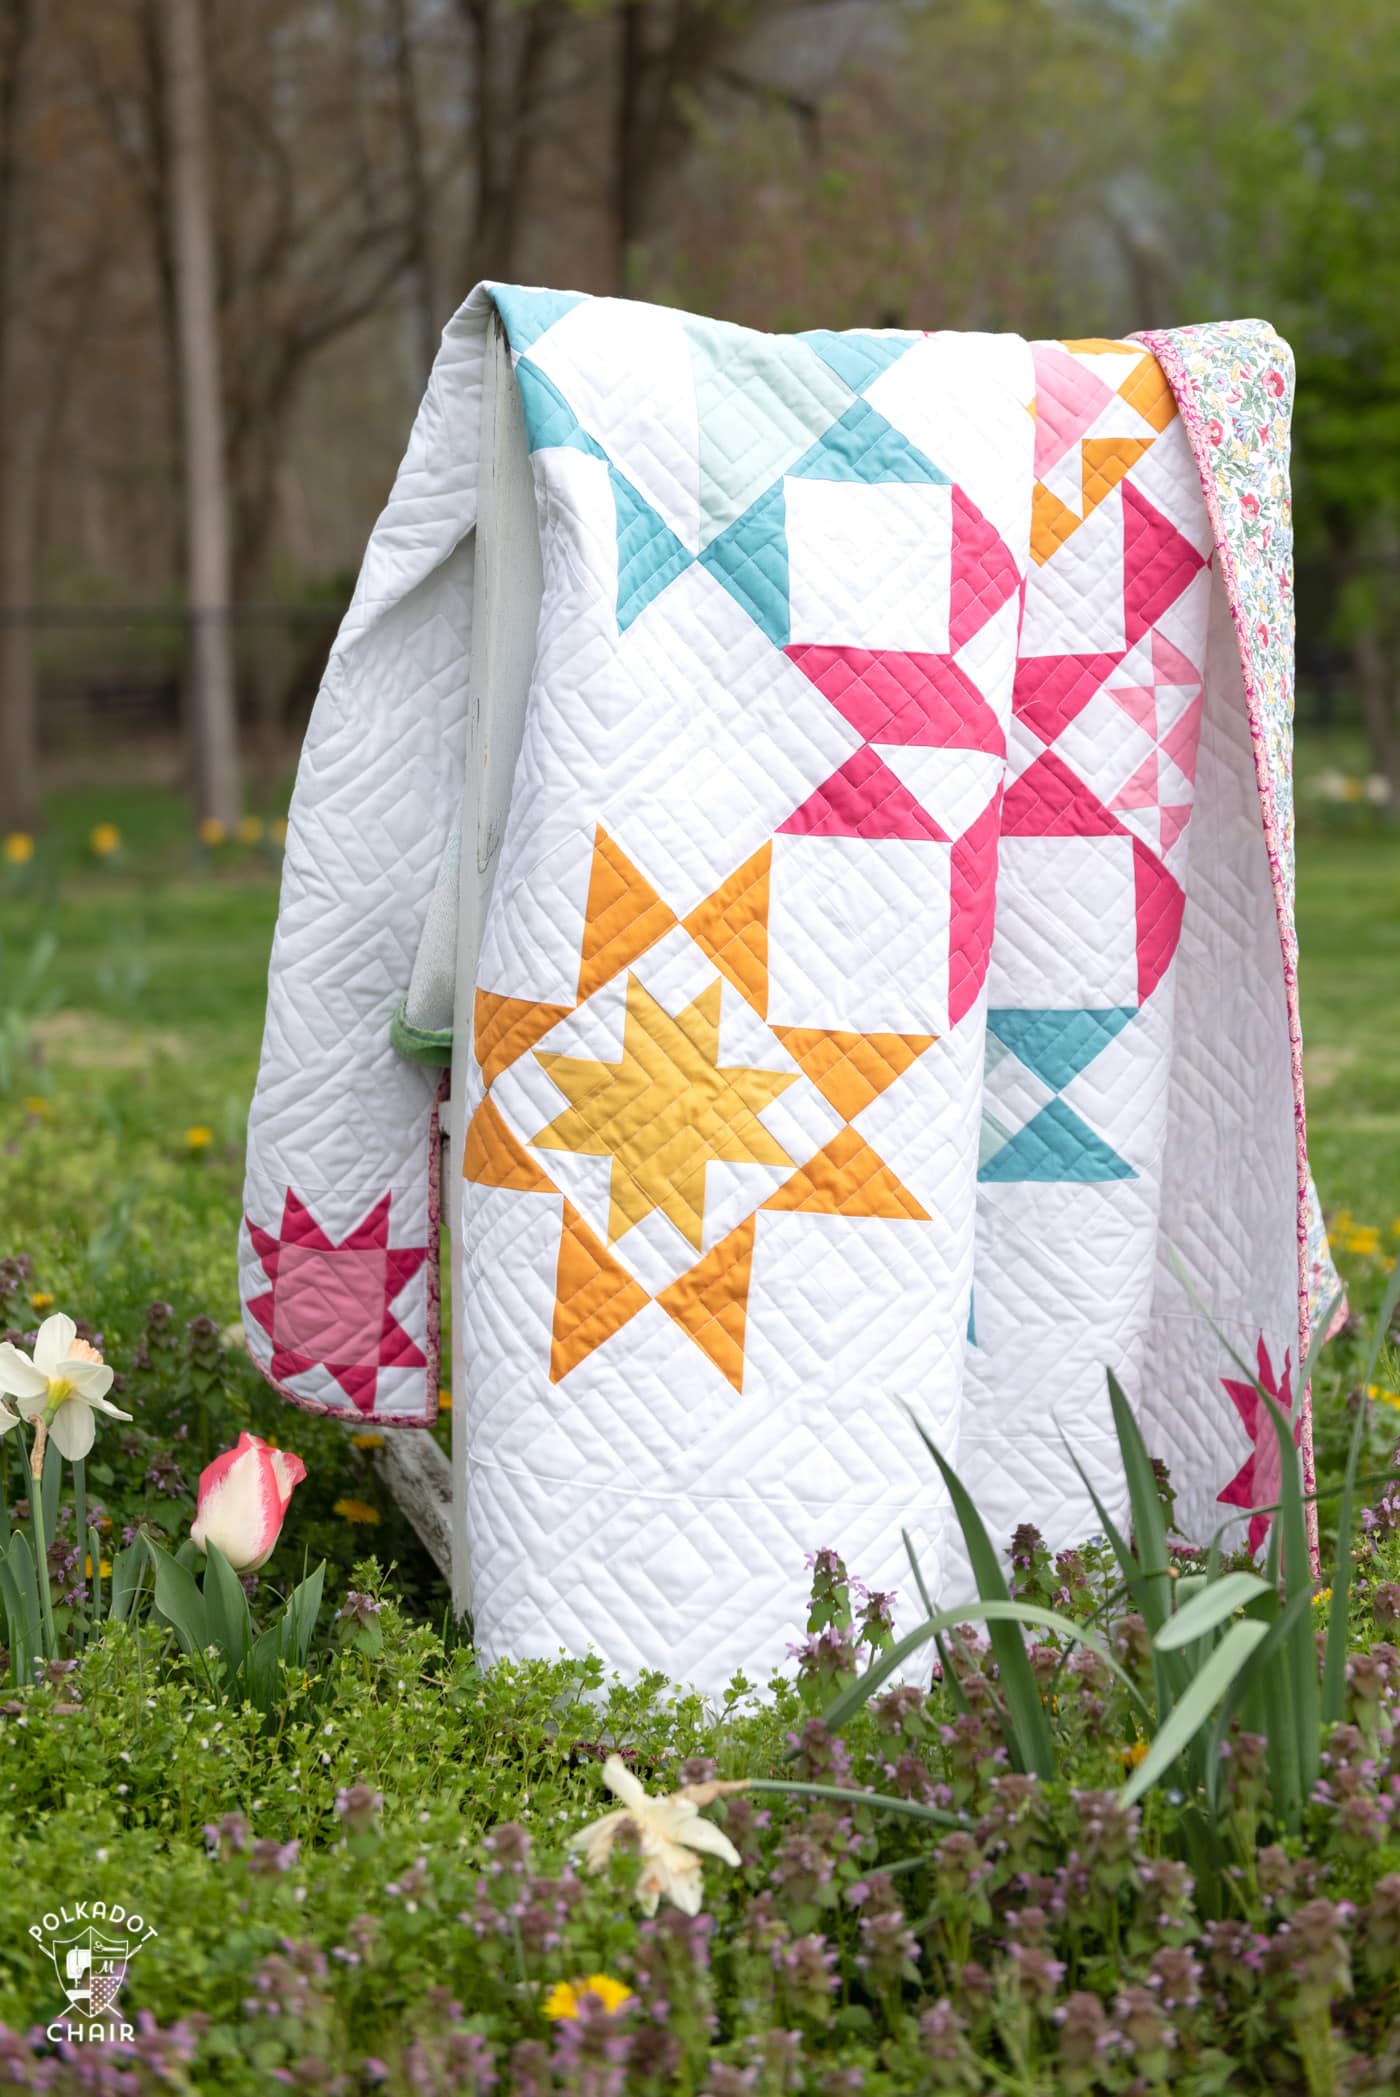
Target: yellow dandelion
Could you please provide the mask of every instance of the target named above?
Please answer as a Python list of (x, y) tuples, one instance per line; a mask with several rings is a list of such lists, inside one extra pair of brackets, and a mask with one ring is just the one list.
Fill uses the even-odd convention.
[(213, 849), (223, 844), (227, 838), (227, 828), (222, 821), (214, 817), (208, 817), (200, 821), (198, 832), (199, 841), (207, 848)]
[(52, 1110), (46, 1098), (36, 1095), (24, 1097), (22, 1104), (25, 1114), (33, 1118), (40, 1119), (50, 1117)]
[(45, 1312), (52, 1308), (55, 1299), (52, 1293), (44, 1291), (32, 1291), (29, 1299), (33, 1310)]
[(254, 845), (261, 841), (263, 834), (263, 823), (258, 817), (249, 815), (241, 818), (237, 826), (237, 836), (239, 841), (246, 845)]
[[(104, 1579), (110, 1576), (112, 1569), (110, 1560), (103, 1558), (99, 1558), (99, 1575)], [(86, 1553), (84, 1561), (84, 1577), (91, 1580), (93, 1568), (91, 1553)]]
[(1332, 1590), (1329, 1586), (1320, 1590), (1313, 1598), (1313, 1607), (1323, 1607), (1330, 1603), (1332, 1596)]
[(1121, 1750), (1121, 1758), (1126, 1768), (1135, 1768), (1141, 1764), (1149, 1751), (1149, 1744), (1145, 1738), (1140, 1736)]
[(1358, 802), (1364, 798), (1365, 791), (1364, 782), (1359, 777), (1348, 776), (1343, 779), (1342, 790), (1343, 799), (1349, 802)]
[(273, 822), (270, 828), (270, 833), (274, 841), (280, 845), (284, 845), (287, 837), (288, 826), (286, 818), (279, 818)]
[(633, 2000), (632, 1991), (621, 1982), (609, 1975), (597, 1973), (575, 1982), (559, 1981), (550, 1988), (543, 2003), (544, 2015), (555, 2021), (572, 2020), (579, 2016), (584, 1999), (590, 1996), (600, 2003), (609, 2015), (615, 2014)]
[(205, 1125), (193, 1125), (184, 1131), (184, 1141), (186, 1148), (192, 1151), (200, 1151), (208, 1148), (214, 1143), (214, 1135), (212, 1129)]
[(1376, 1384), (1367, 1385), (1366, 1395), (1372, 1401), (1382, 1403), (1400, 1411), (1400, 1394), (1383, 1386)]
[(375, 1450), (385, 1447), (385, 1437), (381, 1434), (370, 1432), (353, 1434), (352, 1441), (354, 1446), (361, 1450)]
[(113, 856), (120, 848), (122, 840), (119, 828), (110, 822), (100, 822), (90, 831), (89, 842), (90, 848), (95, 855), (103, 858)]
[(1380, 1253), (1380, 1235), (1378, 1230), (1371, 1226), (1358, 1226), (1351, 1229), (1344, 1239), (1344, 1249), (1359, 1256), (1374, 1257)]
[(334, 1503), (333, 1512), (344, 1520), (355, 1525), (378, 1525), (381, 1518), (379, 1512), (372, 1506), (356, 1498), (344, 1498)]
[(439, 1387), (438, 1396), (438, 1412), (451, 1412), (451, 1393), (448, 1387)]
[(1329, 1220), (1329, 1227), (1334, 1236), (1346, 1235), (1353, 1227), (1353, 1215), (1349, 1208), (1343, 1208), (1333, 1212)]
[(1400, 1237), (1400, 1216), (1398, 1216), (1392, 1221), (1391, 1228), (1392, 1235)]
[(28, 863), (34, 856), (34, 839), (26, 832), (11, 832), (4, 837), (3, 852), (5, 861), (12, 865), (22, 865)]

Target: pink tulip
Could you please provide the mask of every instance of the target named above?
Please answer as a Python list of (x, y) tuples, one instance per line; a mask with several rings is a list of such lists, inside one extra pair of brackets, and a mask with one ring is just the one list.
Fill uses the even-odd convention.
[(244, 1431), (235, 1448), (219, 1455), (201, 1473), (191, 1538), (202, 1550), (214, 1544), (236, 1572), (255, 1571), (266, 1562), (277, 1542), (294, 1487), (307, 1475), (302, 1460)]

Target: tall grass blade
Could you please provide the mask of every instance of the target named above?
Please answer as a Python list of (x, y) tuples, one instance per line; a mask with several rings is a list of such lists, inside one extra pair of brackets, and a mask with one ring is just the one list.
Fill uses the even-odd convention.
[(1009, 1598), (993, 1602), (971, 1601), (945, 1610), (913, 1629), (880, 1656), (860, 1678), (841, 1692), (821, 1715), (824, 1724), (834, 1733), (859, 1711), (910, 1656), (939, 1635), (965, 1622), (1030, 1623), (1048, 1628), (1094, 1652), (1122, 1684), (1144, 1717), (1151, 1721), (1150, 1707), (1107, 1644), (1084, 1626), (1053, 1611)]
[(1225, 1575), (1194, 1592), (1171, 1617), (1158, 1634), (1155, 1643), (1160, 1650), (1178, 1650), (1209, 1634), (1252, 1599), (1268, 1591), (1266, 1582), (1258, 1575), (1241, 1571)]
[(1208, 1797), (1213, 1810), (1218, 1796), (1218, 1776), (1221, 1760), (1221, 1750), (1236, 1712), (1246, 1708), (1251, 1699), (1259, 1700), (1259, 1683), (1270, 1675), (1276, 1655), (1283, 1649), (1299, 1617), (1310, 1613), (1309, 1597), (1299, 1596), (1267, 1622), (1261, 1615), (1256, 1621), (1266, 1622), (1266, 1634), (1224, 1701), (1212, 1727), (1205, 1750), (1205, 1781)]
[[(989, 1618), (989, 1634), (1007, 1707), (1008, 1746), (1015, 1766), (1048, 1780), (1053, 1775), (1055, 1763), (1053, 1740), (1020, 1629), (1014, 1621)], [(961, 1528), (978, 1592), (984, 1602), (1009, 1602), (1011, 1598), (997, 1551), (967, 1490), (916, 1418), (915, 1428), (943, 1478)]]
[[(1321, 1695), (1320, 1715), (1323, 1726), (1338, 1723), (1344, 1715), (1347, 1626), (1352, 1568), (1352, 1540), (1358, 1472), (1370, 1407), (1369, 1392), (1400, 1293), (1400, 1264), (1391, 1275), (1373, 1329), (1361, 1386), (1361, 1393), (1350, 1441), (1338, 1512)], [(1335, 1303), (1327, 1314), (1329, 1322)]]
[[(1279, 1448), (1281, 1507), (1275, 1524), (1280, 1533), (1285, 1601), (1313, 1593), (1313, 1569), (1302, 1497), (1301, 1463), (1294, 1439), (1295, 1420), (1257, 1383), (1258, 1398), (1267, 1408)], [(1293, 1754), (1301, 1797), (1310, 1797), (1318, 1773), (1320, 1753), (1320, 1693), (1315, 1640), (1310, 1616), (1300, 1616), (1285, 1644), (1285, 1669), (1288, 1680), (1288, 1721), (1294, 1732)]]
[(1264, 1626), (1247, 1620), (1233, 1625), (1210, 1655), (1156, 1733), (1146, 1756), (1125, 1784), (1120, 1795), (1124, 1807), (1135, 1803), (1173, 1764), (1195, 1738), (1267, 1632)]
[(1143, 1615), (1154, 1634), (1163, 1626), (1171, 1612), (1170, 1558), (1165, 1521), (1151, 1460), (1133, 1410), (1112, 1370), (1107, 1371), (1107, 1380), (1113, 1419), (1123, 1461), (1145, 1595)]
[(1125, 1587), (1137, 1611), (1145, 1617), (1146, 1585), (1143, 1579), (1141, 1564), (1128, 1542), (1114, 1524), (1101, 1498), (1065, 1437), (1061, 1435), (1062, 1444), (1093, 1505), (1103, 1533), (1107, 1539), (1122, 1572)]

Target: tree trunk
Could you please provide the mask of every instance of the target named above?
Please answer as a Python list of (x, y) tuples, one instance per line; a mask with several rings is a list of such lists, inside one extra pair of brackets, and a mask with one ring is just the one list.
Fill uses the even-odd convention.
[(35, 530), (38, 457), (32, 418), (24, 413), (21, 366), (22, 268), (17, 129), (22, 121), (32, 62), (38, 8), (24, 0), (11, 0), (0, 59), (0, 300), (0, 831), (33, 831), (39, 820), (36, 688), (31, 617), (35, 580)]
[(1393, 815), (1400, 814), (1400, 736), (1397, 732), (1397, 721), (1400, 717), (1395, 684), (1381, 636), (1374, 623), (1368, 621), (1353, 635), (1352, 658), (1361, 714), (1375, 772), (1386, 780), (1389, 790), (1388, 807)]
[(624, 4), (617, 24), (618, 52), (613, 167), (614, 293), (626, 297), (633, 250), (640, 230), (642, 175), (640, 152), (646, 58), (643, 9), (637, 4)]
[(438, 339), (434, 277), (432, 262), (432, 214), (426, 175), (419, 102), (408, 13), (407, 0), (390, 0), (389, 11), (399, 136), (402, 151), (407, 202), (411, 313), (419, 378), (425, 382), (434, 361)]
[(1386, 780), (1389, 790), (1389, 811), (1393, 818), (1400, 817), (1400, 687), (1389, 663), (1381, 607), (1384, 592), (1371, 586), (1353, 525), (1333, 519), (1331, 530), (1337, 578), (1344, 606), (1349, 649), (1359, 708), (1374, 771)]
[(230, 530), (209, 166), (209, 108), (204, 58), (202, 0), (164, 0), (163, 16), (171, 204), (182, 422), (187, 613), (190, 636), (187, 701), (198, 817), (232, 827), (239, 817), (240, 799), (232, 623)]
[(4, 450), (0, 473), (0, 832), (32, 832), (39, 826), (39, 790), (37, 694), (31, 617), (35, 583), (34, 535), (36, 522), (37, 462), (35, 446), (12, 427), (10, 416), (11, 389), (0, 380), (3, 397)]

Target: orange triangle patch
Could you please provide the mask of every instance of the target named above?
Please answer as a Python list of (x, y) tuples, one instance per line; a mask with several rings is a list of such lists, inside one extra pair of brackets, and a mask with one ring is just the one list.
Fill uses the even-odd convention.
[(567, 1017), (572, 1008), (497, 995), (477, 989), (475, 994), (473, 1020), (473, 1049), (488, 1089), (503, 1071), (542, 1038), (560, 1020)]
[(479, 1104), (468, 1126), (465, 1145), (463, 1168), (465, 1178), (473, 1183), (515, 1191), (552, 1193), (557, 1191), (505, 1122), (494, 1102), (488, 1097)]
[(550, 1371), (550, 1382), (557, 1383), (652, 1300), (643, 1288), (615, 1261), (574, 1208), (565, 1200), (558, 1260)]
[(596, 832), (587, 903), (578, 986), (579, 1003), (635, 960), (676, 925), (675, 914), (599, 825)]
[(768, 843), (749, 859), (683, 921), (686, 929), (762, 1018), (766, 1017), (768, 998), (768, 921), (772, 847)]
[(1083, 520), (1043, 483), (1036, 482), (1033, 489), (1033, 500), (1030, 551), (1037, 564), (1042, 566), (1054, 556)]
[(936, 1037), (854, 1033), (774, 1027), (776, 1036), (831, 1105), (849, 1121), (870, 1104), (932, 1044)]
[(1081, 444), (1083, 501), (1085, 518), (1106, 498), (1156, 440), (1107, 437), (1083, 440)]
[(655, 1298), (661, 1307), (683, 1328), (738, 1392), (742, 1392), (747, 1308), (756, 1224), (753, 1215), (719, 1242), (697, 1264)]
[(928, 1214), (858, 1133), (847, 1126), (762, 1205), (770, 1211), (929, 1221)]
[(1165, 430), (1176, 415), (1176, 402), (1171, 388), (1156, 358), (1149, 354), (1143, 356), (1118, 391), (1121, 398), (1159, 432)]
[(1082, 338), (1070, 340), (1062, 340), (1058, 346), (1072, 354), (1131, 353), (1135, 345), (1120, 340), (1104, 338)]

